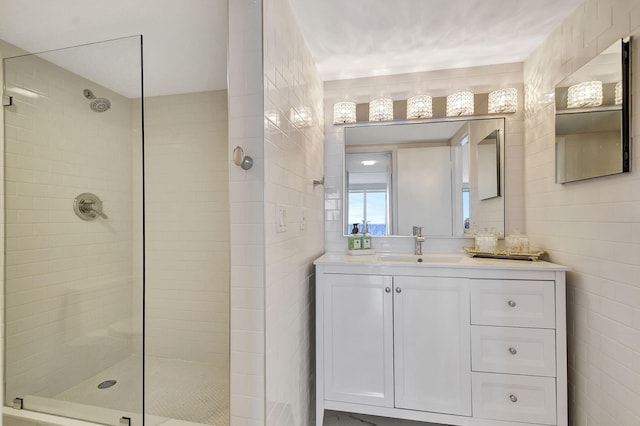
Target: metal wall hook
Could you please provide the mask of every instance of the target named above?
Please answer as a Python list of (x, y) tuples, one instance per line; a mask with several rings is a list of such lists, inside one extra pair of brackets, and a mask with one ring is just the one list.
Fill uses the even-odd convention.
[(244, 170), (248, 170), (252, 167), (253, 163), (253, 159), (249, 156), (245, 155), (243, 149), (239, 146), (235, 146), (233, 153), (233, 159), (235, 164), (240, 167)]

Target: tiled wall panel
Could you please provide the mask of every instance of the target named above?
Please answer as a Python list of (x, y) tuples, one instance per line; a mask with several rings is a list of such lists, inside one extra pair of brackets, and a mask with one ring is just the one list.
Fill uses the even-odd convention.
[(229, 220), (227, 110), (227, 91), (215, 91), (146, 98), (145, 107), (146, 280), (146, 355), (194, 361), (212, 362), (223, 367), (228, 364), (229, 336)]
[[(310, 424), (313, 404), (313, 368), (310, 362), (313, 357), (313, 324), (314, 272), (312, 261), (323, 253), (323, 187), (313, 185), (313, 180), (323, 178), (323, 133), (322, 84), (318, 77), (315, 65), (291, 11), (287, 0), (265, 0), (264, 5), (264, 78), (265, 138), (265, 183), (266, 321), (266, 424), (277, 426), (293, 426)], [(286, 232), (276, 232), (276, 211), (279, 207), (285, 212)]]
[[(636, 425), (640, 423), (640, 261), (640, 153), (638, 146), (640, 135), (640, 3), (635, 1), (587, 0), (525, 61), (524, 70), (527, 97), (526, 101), (525, 180), (526, 231), (531, 236), (533, 244), (549, 251), (552, 260), (572, 268), (568, 275), (568, 311), (569, 397), (571, 424), (578, 426)], [(616, 40), (630, 34), (635, 37), (632, 53), (632, 173), (561, 185), (555, 183), (554, 86)]]
[[(231, 414), (231, 426), (263, 426), (265, 422), (265, 392), (264, 307), (265, 299), (264, 284), (265, 280), (264, 179), (264, 135), (262, 51), (262, 1), (254, 0), (229, 0), (229, 52), (228, 56), (229, 108), (229, 149), (227, 158), (229, 166), (230, 216), (231, 229), (230, 240), (231, 328), (230, 332), (231, 372), (230, 390)], [(254, 160), (253, 168), (245, 171), (233, 164), (230, 154), (238, 145)]]

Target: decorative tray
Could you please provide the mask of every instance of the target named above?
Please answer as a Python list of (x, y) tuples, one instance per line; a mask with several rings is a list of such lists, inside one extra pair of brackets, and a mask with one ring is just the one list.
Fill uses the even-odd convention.
[(543, 250), (534, 250), (529, 252), (523, 253), (508, 253), (506, 249), (500, 249), (495, 252), (485, 252), (478, 250), (473, 247), (463, 247), (466, 252), (472, 257), (496, 258), (499, 259), (526, 260), (535, 261), (539, 260), (540, 256), (546, 252)]

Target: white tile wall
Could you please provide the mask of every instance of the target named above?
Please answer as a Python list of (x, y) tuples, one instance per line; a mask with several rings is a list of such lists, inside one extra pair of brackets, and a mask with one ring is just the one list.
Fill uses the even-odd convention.
[[(527, 96), (525, 158), (526, 231), (531, 236), (533, 244), (547, 249), (553, 261), (573, 267), (568, 276), (569, 404), (572, 425), (640, 425), (640, 280), (640, 158), (637, 142), (640, 138), (640, 51), (637, 42), (640, 38), (640, 1), (587, 0), (525, 61), (524, 72)], [(631, 34), (635, 37), (632, 56), (632, 173), (563, 185), (554, 184), (554, 85), (592, 58), (617, 39)]]
[(215, 362), (222, 367), (228, 366), (229, 336), (229, 221), (227, 109), (227, 90), (145, 98), (145, 111), (146, 283), (146, 355), (186, 360)]
[[(16, 99), (17, 106), (5, 110), (6, 170), (6, 277), (7, 375), (5, 379), (12, 394), (7, 398), (27, 394), (52, 395), (92, 375), (132, 352), (132, 339), (108, 333), (110, 326), (132, 317), (131, 293), (133, 284), (132, 209), (131, 103), (126, 98), (36, 57), (25, 57), (6, 64), (7, 89)], [(109, 221), (84, 222), (73, 214), (73, 198), (83, 192), (94, 192), (102, 198)], [(93, 113), (82, 93), (84, 87), (112, 100), (112, 110), (101, 114)], [(34, 99), (10, 92), (13, 86), (38, 91), (39, 97)], [(73, 359), (93, 361), (69, 363)]]
[[(323, 253), (323, 188), (312, 184), (314, 179), (321, 179), (323, 172), (323, 90), (313, 61), (293, 15), (287, 0), (264, 0), (264, 110), (277, 114), (278, 119), (265, 123), (265, 184), (266, 320), (266, 424), (276, 426), (294, 426), (311, 424), (313, 401), (313, 336), (312, 332), (314, 323), (313, 296), (314, 270), (312, 261)], [(311, 112), (311, 117), (304, 123), (292, 123), (291, 109), (304, 110), (303, 105)], [(276, 233), (276, 209), (277, 205), (286, 211), (286, 232)]]
[[(264, 196), (264, 136), (262, 50), (262, 0), (234, 0), (228, 2), (229, 14), (229, 52), (228, 56), (229, 100), (229, 151), (227, 159), (230, 166), (229, 178), (231, 231), (230, 242), (231, 328), (230, 332), (231, 370), (230, 390), (231, 426), (263, 426), (265, 422), (265, 361), (264, 338), (265, 316), (264, 303), (265, 261)], [(236, 146), (241, 146), (254, 160), (254, 166), (247, 172), (232, 164), (231, 153)]]
[[(343, 230), (344, 125), (333, 125), (333, 104), (343, 100), (349, 100), (359, 103), (367, 103), (374, 97), (383, 93), (395, 100), (407, 99), (418, 91), (423, 91), (435, 97), (440, 97), (461, 90), (469, 90), (475, 93), (487, 93), (498, 88), (515, 87), (519, 90), (519, 105), (518, 112), (507, 115), (505, 128), (506, 138), (505, 154), (506, 162), (505, 178), (506, 184), (505, 229), (508, 234), (524, 227), (523, 180), (523, 144), (524, 138), (523, 119), (524, 121), (522, 63), (507, 64), (375, 77), (324, 82), (325, 126), (325, 251), (344, 251), (347, 245)], [(413, 251), (413, 238), (400, 238), (376, 237), (373, 242), (376, 249), (383, 251)], [(454, 239), (428, 239), (423, 247), (424, 251), (459, 251), (466, 240)]]

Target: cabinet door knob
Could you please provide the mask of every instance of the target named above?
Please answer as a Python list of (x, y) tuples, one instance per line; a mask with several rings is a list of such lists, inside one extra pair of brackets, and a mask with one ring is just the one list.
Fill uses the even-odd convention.
[(400, 287), (396, 287), (396, 293), (401, 293), (402, 291)]
[(385, 290), (386, 293), (390, 293), (391, 292), (391, 288), (390, 287), (386, 287)]
[(512, 355), (516, 355), (517, 354), (517, 350), (513, 347), (511, 347), (510, 346), (509, 351)]
[(516, 306), (516, 302), (513, 300), (509, 300), (508, 303), (509, 306), (513, 308), (514, 307)]
[(509, 397), (510, 401), (514, 403), (518, 401), (518, 399), (515, 395), (511, 394)]

